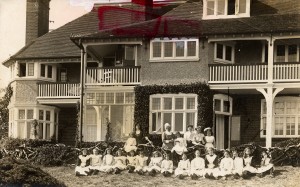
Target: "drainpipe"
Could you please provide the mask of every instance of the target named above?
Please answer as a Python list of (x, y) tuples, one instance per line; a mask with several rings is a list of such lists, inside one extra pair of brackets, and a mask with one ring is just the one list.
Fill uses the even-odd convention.
[[(83, 121), (83, 108), (84, 92), (84, 83), (85, 77), (84, 79), (85, 73), (85, 61), (85, 53), (86, 55), (85, 49), (86, 48), (82, 47), (81, 52), (81, 65), (80, 82), (81, 87), (80, 92), (80, 117), (79, 128), (80, 126), (79, 135), (79, 146), (81, 147), (82, 141), (82, 137)], [(80, 42), (81, 44), (81, 39)]]

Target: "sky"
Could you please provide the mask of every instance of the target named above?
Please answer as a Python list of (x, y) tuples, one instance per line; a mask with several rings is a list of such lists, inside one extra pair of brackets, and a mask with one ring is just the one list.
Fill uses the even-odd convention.
[[(26, 3), (26, 0), (0, 0), (0, 65), (0, 96), (4, 95), (2, 89), (7, 86), (10, 80), (9, 69), (2, 65), (2, 62), (6, 60), (13, 55), (22, 48), (25, 44)], [(92, 9), (93, 5), (97, 0), (52, 0), (50, 2), (50, 18), (49, 29), (50, 31), (59, 27), (75, 19), (88, 12)], [(98, 0), (99, 1), (108, 1), (106, 0)]]

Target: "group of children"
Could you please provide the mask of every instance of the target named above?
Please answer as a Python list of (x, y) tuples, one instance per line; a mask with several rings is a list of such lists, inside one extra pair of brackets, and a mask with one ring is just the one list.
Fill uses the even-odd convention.
[(86, 175), (97, 174), (101, 172), (113, 174), (118, 174), (126, 169), (130, 173), (136, 173), (143, 175), (147, 173), (151, 176), (154, 176), (159, 173), (166, 177), (170, 176), (173, 174), (180, 179), (190, 176), (194, 180), (200, 178), (212, 178), (217, 179), (222, 178), (226, 180), (229, 176), (236, 178), (242, 177), (244, 178), (248, 178), (254, 175), (261, 177), (267, 174), (273, 175), (274, 167), (269, 158), (266, 152), (262, 152), (262, 157), (261, 166), (256, 169), (253, 165), (250, 147), (245, 149), (243, 157), (239, 157), (238, 152), (235, 150), (231, 151), (227, 150), (224, 151), (224, 155), (220, 161), (218, 157), (214, 152), (214, 148), (208, 146), (207, 153), (203, 159), (199, 150), (195, 150), (195, 157), (190, 161), (185, 153), (183, 153), (177, 167), (174, 166), (170, 154), (161, 155), (158, 151), (153, 152), (152, 157), (148, 158), (141, 150), (137, 156), (134, 150), (130, 151), (127, 156), (123, 156), (123, 150), (119, 149), (114, 157), (112, 154), (111, 149), (107, 149), (104, 156), (100, 155), (97, 148), (93, 149), (93, 154), (87, 156), (87, 150), (84, 149), (79, 157), (75, 172), (77, 176), (82, 175)]

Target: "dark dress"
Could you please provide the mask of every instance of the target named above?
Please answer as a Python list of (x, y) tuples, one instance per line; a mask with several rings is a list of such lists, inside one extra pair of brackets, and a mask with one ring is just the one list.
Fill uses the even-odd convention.
[[(163, 136), (163, 143), (162, 148), (166, 150), (171, 151), (174, 146), (174, 140), (175, 138), (173, 133), (169, 134), (166, 134), (164, 131)], [(166, 142), (167, 141), (169, 142)]]
[(138, 135), (135, 131), (135, 136), (137, 144), (137, 145), (142, 144), (146, 141), (144, 139), (144, 135), (141, 130), (139, 134)]

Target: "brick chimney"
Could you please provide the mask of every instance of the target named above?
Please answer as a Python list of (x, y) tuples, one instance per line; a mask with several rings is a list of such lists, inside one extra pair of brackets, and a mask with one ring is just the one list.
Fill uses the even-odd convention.
[(39, 37), (49, 32), (49, 5), (51, 0), (27, 0), (26, 15), (26, 44), (27, 44)]

